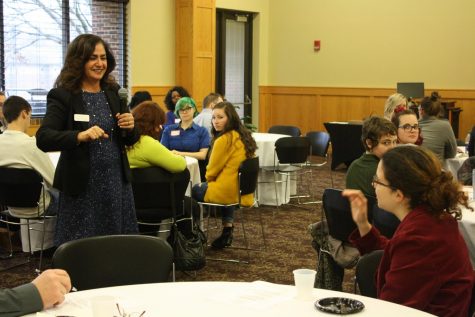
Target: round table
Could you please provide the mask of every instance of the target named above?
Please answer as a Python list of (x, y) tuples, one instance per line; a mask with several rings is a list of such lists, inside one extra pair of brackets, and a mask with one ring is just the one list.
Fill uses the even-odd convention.
[[(169, 317), (178, 316), (208, 316), (247, 317), (260, 316), (279, 317), (290, 316), (309, 317), (329, 315), (318, 311), (314, 308), (315, 300), (327, 297), (346, 297), (360, 300), (365, 306), (364, 310), (357, 314), (357, 316), (381, 316), (383, 313), (385, 317), (398, 316), (433, 316), (426, 313), (407, 307), (384, 301), (352, 294), (320, 289), (313, 289), (313, 298), (306, 300), (297, 299), (294, 286), (274, 284), (260, 281), (250, 283), (240, 282), (187, 282), (165, 283), (135, 285), (98, 289), (72, 293), (68, 294), (64, 303), (37, 316), (64, 316), (87, 317), (92, 316), (91, 299), (100, 296), (112, 296), (122, 309), (129, 313), (136, 313), (132, 316), (138, 316), (145, 311), (143, 317), (165, 316)], [(117, 316), (118, 311), (114, 311), (110, 314)]]
[[(290, 180), (289, 185), (290, 190), (287, 191), (286, 197), (284, 197), (286, 192), (285, 189), (285, 183), (277, 183), (277, 191), (278, 201), (276, 204), (274, 180), (274, 172), (265, 171), (261, 169), (259, 173), (258, 194), (259, 203), (266, 205), (279, 205), (283, 203), (288, 203), (290, 199), (290, 194), (295, 194), (297, 185), (295, 180)], [(252, 133), (252, 136), (256, 142), (257, 146), (256, 154), (259, 158), (259, 163), (260, 167), (267, 166), (274, 166), (275, 150), (275, 142), (279, 139), (285, 137), (289, 137), (289, 135), (266, 133)], [(282, 179), (282, 175), (277, 175), (278, 180)]]

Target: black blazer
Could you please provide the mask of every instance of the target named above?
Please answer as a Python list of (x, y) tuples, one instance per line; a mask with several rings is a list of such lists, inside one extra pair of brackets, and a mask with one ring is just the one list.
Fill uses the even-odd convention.
[[(89, 122), (84, 122), (74, 121), (74, 114), (87, 114), (83, 102), (81, 93), (73, 93), (63, 88), (54, 88), (47, 94), (47, 112), (39, 129), (36, 134), (37, 146), (45, 152), (54, 151), (62, 151), (56, 169), (53, 186), (63, 192), (70, 195), (77, 195), (86, 191), (89, 174), (89, 148), (86, 142), (78, 144), (77, 139), (79, 132), (89, 129)], [(121, 129), (114, 129), (114, 133), (113, 137), (118, 140), (121, 150), (122, 174), (126, 181), (130, 181), (131, 173), (125, 149), (125, 145), (132, 145), (140, 138), (135, 127), (134, 130), (127, 132), (125, 136), (122, 136)], [(104, 89), (111, 112), (114, 117), (120, 110), (120, 100), (116, 90), (108, 89)]]

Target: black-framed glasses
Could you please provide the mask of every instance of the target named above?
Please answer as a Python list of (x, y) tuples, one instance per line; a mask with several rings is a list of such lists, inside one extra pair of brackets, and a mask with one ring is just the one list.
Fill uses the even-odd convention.
[(414, 131), (418, 131), (419, 127), (419, 125), (417, 124), (412, 125), (408, 124), (404, 124), (404, 125), (398, 127), (401, 128), (406, 132), (410, 132), (414, 130)]
[(181, 109), (180, 108), (179, 112), (187, 112), (191, 110), (193, 108), (189, 107), (185, 107)]
[(381, 185), (382, 186), (387, 187), (393, 190), (396, 190), (396, 188), (388, 184), (386, 184), (382, 182), (378, 179), (376, 175), (374, 175), (372, 180), (372, 184), (373, 188), (375, 188), (375, 184)]

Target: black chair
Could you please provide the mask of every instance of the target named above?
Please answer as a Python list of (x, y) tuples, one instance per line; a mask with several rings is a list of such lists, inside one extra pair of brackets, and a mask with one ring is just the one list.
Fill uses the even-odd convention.
[[(312, 162), (312, 160), (308, 160), (306, 166), (310, 168), (313, 173), (313, 168), (318, 168), (323, 166), (327, 164), (327, 155), (330, 143), (330, 137), (328, 133), (323, 131), (311, 131), (306, 133), (306, 137), (309, 139), (311, 147), (310, 153), (312, 157), (316, 157), (322, 159), (323, 157), (323, 162), (317, 163)], [(333, 186), (333, 177), (331, 170), (330, 171), (331, 188)], [(322, 203), (321, 199), (316, 201), (308, 202), (309, 203)]]
[[(342, 190), (338, 189), (328, 188), (324, 190), (322, 198), (322, 206), (323, 212), (322, 219), (326, 218), (329, 235), (335, 239), (349, 243), (349, 236), (357, 227), (352, 218), (351, 207), (347, 198), (342, 196)], [(375, 203), (376, 199), (373, 197), (366, 196), (368, 208), (368, 218), (371, 223), (372, 220), (372, 209)], [(331, 254), (329, 251), (321, 247), (319, 250), (319, 260), (316, 268), (319, 269), (321, 264), (321, 252)]]
[(337, 123), (331, 122), (327, 122), (323, 124), (330, 135), (330, 137), (332, 148), (332, 158), (331, 169), (335, 170), (342, 162), (348, 167), (353, 161), (361, 156), (365, 151), (365, 150), (361, 141), (362, 131), (362, 125), (360, 124)]
[[(198, 202), (200, 205), (212, 208), (216, 211), (216, 207), (229, 207), (234, 206), (238, 208), (236, 211), (236, 215), (241, 212), (239, 219), (240, 220), (245, 246), (236, 248), (247, 250), (248, 254), (248, 260), (232, 259), (210, 259), (213, 260), (218, 260), (239, 263), (250, 263), (250, 250), (256, 250), (251, 248), (247, 237), (244, 220), (243, 210), (250, 209), (256, 210), (259, 215), (259, 219), (263, 242), (263, 248), (257, 249), (259, 251), (266, 248), (265, 232), (261, 213), (259, 208), (253, 209), (252, 207), (258, 205), (258, 201), (254, 201), (253, 205), (249, 207), (242, 205), (241, 197), (248, 194), (252, 194), (256, 192), (259, 169), (259, 158), (257, 157), (244, 160), (239, 167), (237, 180), (238, 184), (238, 202), (231, 204), (223, 204), (208, 202)], [(209, 230), (209, 217), (212, 212), (208, 212), (208, 232)]]
[(377, 250), (370, 253), (366, 254), (360, 258), (356, 266), (355, 277), (356, 275), (356, 282), (360, 291), (361, 295), (376, 298), (377, 296), (376, 283), (376, 274), (379, 264), (384, 253), (384, 250)]
[(380, 232), (383, 235), (389, 239), (393, 236), (396, 230), (400, 223), (400, 221), (395, 215), (390, 213), (385, 210), (378, 207), (377, 202), (375, 202), (372, 211), (372, 223)]
[[(43, 201), (42, 210), (46, 210), (45, 202), (46, 200), (46, 194), (42, 176), (32, 169), (25, 169), (4, 167), (0, 167), (0, 205), (16, 208), (36, 208), (37, 212), (35, 216), (15, 218), (20, 220), (24, 219), (26, 223), (17, 222), (11, 220), (12, 217), (7, 209), (0, 212), (0, 222), (6, 223), (9, 232), (9, 224), (16, 225), (27, 226), (28, 241), (29, 253), (32, 254), (31, 243), (30, 230), (34, 230), (30, 226), (34, 224), (38, 224), (42, 225), (42, 240), (38, 267), (37, 272), (41, 272), (44, 241), (46, 229), (46, 224), (45, 220), (56, 216), (46, 216), (45, 212), (41, 213), (40, 204), (41, 199)], [(11, 234), (9, 239), (10, 253), (7, 257), (13, 257), (13, 252)]]
[(309, 131), (306, 135), (310, 142), (311, 148), (311, 155), (326, 159), (323, 163), (315, 164), (310, 163), (311, 166), (324, 166), (327, 162), (327, 156), (328, 150), (330, 143), (330, 136), (327, 132), (321, 131)]
[(85, 238), (67, 242), (58, 247), (52, 258), (52, 267), (66, 270), (71, 278), (72, 284), (78, 290), (82, 290), (123, 285), (150, 283), (169, 282), (173, 264), (173, 252), (171, 247), (165, 240), (155, 237), (136, 235), (110, 235)]
[[(132, 169), (132, 187), (134, 198), (138, 224), (148, 226), (156, 227), (161, 225), (172, 224), (177, 221), (186, 220), (192, 220), (192, 217), (182, 217), (185, 215), (184, 208), (184, 201), (185, 194), (190, 182), (190, 174), (187, 168), (179, 173), (171, 173), (160, 167), (155, 167), (139, 168)], [(156, 232), (166, 232), (170, 229), (161, 229), (152, 231)], [(167, 219), (172, 219), (168, 222), (163, 221)]]
[[(277, 208), (279, 205), (277, 185), (279, 183), (285, 183), (285, 192), (284, 201), (287, 196), (287, 190), (289, 183), (289, 177), (290, 177), (303, 169), (307, 162), (310, 151), (310, 140), (306, 137), (284, 137), (277, 140), (275, 144), (274, 166), (261, 167), (265, 170), (274, 172), (274, 180), (275, 190), (276, 204)], [(310, 195), (301, 196), (297, 195), (290, 198), (298, 198), (298, 203), (300, 203), (300, 198), (305, 197), (309, 197)], [(281, 180), (279, 176), (285, 176), (285, 180)], [(308, 188), (308, 194), (309, 192), (309, 185)]]
[(301, 132), (299, 128), (295, 126), (283, 125), (274, 125), (276, 126), (271, 126), (268, 131), (268, 133), (279, 134), (283, 134), (295, 137), (297, 137), (301, 135)]

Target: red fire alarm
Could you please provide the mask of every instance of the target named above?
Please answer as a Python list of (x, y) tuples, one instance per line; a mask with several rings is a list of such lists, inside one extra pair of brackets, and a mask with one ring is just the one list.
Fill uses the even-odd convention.
[(314, 43), (314, 51), (319, 51), (321, 46), (319, 45), (321, 45), (320, 40), (315, 40)]

